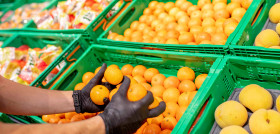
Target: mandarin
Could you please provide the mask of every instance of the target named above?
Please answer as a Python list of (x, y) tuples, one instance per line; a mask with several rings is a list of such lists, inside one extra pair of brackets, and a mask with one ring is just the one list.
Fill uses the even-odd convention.
[(180, 95), (180, 91), (176, 88), (170, 88), (166, 89), (163, 93), (163, 98), (164, 102), (173, 102), (177, 103), (178, 99)]
[(201, 33), (197, 33), (196, 37), (195, 35), (195, 40), (197, 44), (201, 44), (199, 43), (205, 40), (211, 40), (211, 35), (209, 33), (203, 32), (199, 32)]
[(166, 108), (164, 112), (163, 111), (163, 116), (165, 117), (172, 116), (170, 117), (175, 117), (176, 113), (176, 112), (179, 108), (179, 105), (177, 103), (173, 102), (167, 102), (166, 104)]
[(78, 115), (74, 115), (71, 119), (70, 121), (73, 122), (84, 120), (85, 120), (85, 117), (81, 114), (76, 114)]
[(136, 134), (143, 134), (143, 131), (148, 124), (146, 121), (135, 133)]
[(132, 70), (135, 68), (131, 65), (129, 64), (125, 64), (127, 65), (124, 65), (121, 69), (122, 74), (125, 75), (132, 75)]
[(226, 8), (229, 12), (231, 15), (233, 11), (233, 10), (237, 8), (240, 8), (241, 7), (240, 3), (234, 2), (232, 2), (228, 4)]
[(57, 124), (59, 124), (70, 123), (70, 120), (68, 119), (60, 119)]
[(82, 79), (83, 83), (87, 84), (93, 77), (94, 79), (95, 74), (91, 72), (87, 72), (83, 75)]
[(122, 71), (118, 68), (112, 68), (108, 67), (105, 72), (104, 75), (105, 80), (111, 84), (113, 85), (117, 85), (123, 80), (123, 76)]
[(171, 88), (172, 87), (177, 88), (179, 86), (180, 82), (178, 78), (174, 76), (169, 76), (171, 77), (166, 78), (164, 82), (164, 87), (167, 88)]
[(178, 88), (181, 93), (191, 91), (195, 91), (196, 90), (196, 86), (194, 82), (190, 80), (184, 80), (179, 84)]
[(215, 12), (214, 16), (216, 20), (220, 19), (221, 18), (225, 18), (226, 19), (230, 17), (230, 13), (225, 9), (223, 9), (219, 10), (215, 11)]
[(141, 75), (139, 76), (144, 76), (144, 74), (147, 68), (145, 66), (141, 65), (136, 65), (138, 66), (135, 66), (132, 72), (132, 76)]
[(187, 67), (183, 67), (179, 69), (177, 73), (177, 76), (180, 81), (186, 80), (190, 80), (193, 81), (195, 77), (195, 73), (191, 68)]
[(167, 39), (168, 40), (164, 43), (167, 44), (179, 44), (179, 41), (175, 38), (171, 38)]
[(112, 90), (109, 95), (109, 100), (111, 101), (113, 96), (115, 95), (116, 92), (117, 94), (118, 88), (116, 88)]
[(162, 98), (163, 97), (163, 93), (165, 90), (165, 88), (161, 85), (154, 85), (156, 86), (152, 86), (150, 90), (153, 94), (154, 96)]
[(194, 37), (192, 33), (188, 32), (181, 34), (178, 39), (179, 43), (182, 44), (186, 44), (190, 42), (193, 42), (194, 41)]
[(74, 90), (81, 90), (87, 85), (83, 83), (82, 83), (78, 83), (74, 88)]
[(143, 133), (144, 134), (157, 134), (161, 132), (161, 128), (157, 125), (155, 124), (152, 124), (148, 125), (144, 128)]
[(159, 71), (155, 68), (150, 68), (146, 70), (144, 74), (144, 78), (148, 81), (146, 82), (151, 82), (153, 77), (157, 74), (159, 74)]
[(146, 88), (144, 89), (149, 90), (153, 87), (149, 84), (147, 83), (139, 83), (141, 84)]
[(163, 130), (158, 134), (171, 134), (172, 131), (168, 129), (165, 129)]
[(147, 93), (147, 91), (143, 85), (137, 83), (137, 84), (132, 85), (129, 89), (127, 93), (127, 97), (129, 101), (138, 101), (145, 97)]
[(209, 74), (201, 74), (197, 76), (195, 80), (195, 84), (197, 88), (198, 89), (199, 89), (205, 80), (208, 75)]
[(132, 78), (134, 79), (139, 83), (146, 83), (146, 79), (144, 79), (144, 77), (140, 75), (137, 75)]
[(98, 86), (94, 86), (91, 90), (90, 93), (90, 97), (93, 102), (98, 105), (104, 105), (104, 100), (105, 98), (109, 98), (109, 96), (110, 92), (109, 92), (108, 88), (104, 87), (106, 86), (100, 85), (96, 85)]
[(178, 111), (176, 113), (176, 118), (178, 122), (186, 110), (188, 108), (185, 106), (181, 106), (183, 107), (179, 107)]
[(177, 124), (177, 120), (173, 117), (165, 117), (161, 123), (161, 127), (163, 130), (166, 129), (172, 130), (176, 125)]
[(152, 81), (151, 82), (152, 86), (158, 85), (162, 85), (162, 87), (166, 78), (163, 74), (156, 74), (156, 75), (152, 77)]
[(201, 19), (197, 18), (193, 18), (191, 19), (190, 19), (188, 23), (188, 27), (192, 28), (194, 26), (201, 26), (202, 24), (202, 23)]

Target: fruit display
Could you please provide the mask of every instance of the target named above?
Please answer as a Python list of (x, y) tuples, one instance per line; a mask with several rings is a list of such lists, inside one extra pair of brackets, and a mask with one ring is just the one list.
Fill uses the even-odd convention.
[[(157, 117), (152, 118), (148, 118), (146, 123), (142, 127), (138, 129), (137, 134), (149, 132), (155, 133), (158, 132), (162, 132), (170, 133), (184, 113), (190, 103), (203, 83), (207, 76), (207, 74), (201, 74), (196, 76), (194, 71), (188, 67), (183, 67), (179, 69), (176, 76), (171, 76), (167, 77), (159, 72), (156, 68), (147, 68), (142, 65), (138, 65), (134, 67), (128, 63), (121, 68), (114, 64), (108, 66), (104, 74), (103, 82), (108, 82), (116, 87), (110, 91), (106, 86), (100, 85), (93, 87), (90, 93), (90, 96), (93, 102), (98, 105), (104, 105), (103, 99), (107, 99), (111, 100), (114, 95), (118, 90), (121, 85), (124, 76), (129, 77), (131, 81), (129, 91), (128, 89), (127, 96), (128, 100), (133, 101), (137, 101), (143, 98), (147, 93), (147, 91), (151, 91), (154, 97), (154, 102), (148, 107), (151, 109), (157, 107), (161, 101), (166, 102), (166, 110), (162, 114)], [(85, 85), (94, 77), (101, 67), (99, 67), (91, 72), (87, 72), (83, 75), (81, 83), (76, 84), (74, 90), (82, 90)]]
[(83, 114), (81, 113), (79, 114), (75, 112), (67, 112), (69, 113), (64, 113), (48, 115), (44, 115), (42, 116), (42, 120), (46, 122), (47, 123), (56, 124), (60, 124), (74, 122), (83, 120), (88, 119), (92, 117), (96, 116), (96, 113), (83, 113)]
[[(221, 104), (216, 108), (215, 113), (215, 118), (216, 122), (222, 129), (219, 134), (228, 134), (232, 133), (249, 134), (249, 132), (255, 134), (274, 133), (272, 134), (280, 133), (280, 112), (279, 114), (280, 106), (279, 107), (280, 99), (280, 95), (279, 91), (273, 90), (267, 90), (260, 86), (256, 84), (250, 84), (245, 87), (239, 92), (234, 94), (233, 96), (236, 96), (236, 99), (227, 101)], [(277, 99), (272, 97), (273, 96), (277, 97)]]
[(197, 5), (194, 5), (190, 2), (186, 0), (178, 0), (175, 2), (166, 2), (166, 3), (155, 1), (150, 2), (147, 8), (144, 9), (143, 14), (139, 18), (139, 19), (131, 23), (129, 28), (124, 31), (124, 33), (118, 34), (118, 31), (114, 32), (110, 32), (107, 38), (118, 41), (145, 42), (146, 43), (175, 44), (197, 45), (202, 44), (225, 45), (226, 42), (231, 33), (234, 31), (250, 5), (252, 2), (252, 0), (237, 1), (233, 1), (227, 4), (227, 0), (213, 0), (211, 3), (211, 0), (198, 0)]
[(280, 30), (280, 17), (279, 15), (280, 3), (276, 3), (278, 4), (273, 5), (270, 10), (269, 13), (269, 20), (273, 27), (269, 27), (269, 29), (266, 29), (260, 32), (257, 36), (255, 40), (255, 45), (258, 46), (268, 48), (279, 49), (280, 47), (280, 36), (279, 38)]
[[(12, 47), (10, 47), (0, 48), (0, 75), (4, 76), (6, 78), (19, 83), (26, 85), (28, 85), (38, 77), (40, 73), (42, 73), (47, 67), (49, 65), (57, 58), (62, 51), (63, 50), (59, 47), (52, 45), (48, 45), (42, 49), (38, 48), (30, 48), (26, 45), (23, 45), (18, 48)], [(54, 74), (58, 73), (59, 69), (60, 68), (55, 68), (48, 77), (49, 78), (53, 77)]]
[(42, 3), (36, 3), (26, 4), (19, 8), (15, 10), (11, 10), (5, 13), (1, 19), (0, 30), (3, 29), (17, 28), (21, 28), (26, 24), (34, 17), (38, 16), (43, 9), (49, 4), (49, 2), (46, 2)]
[[(69, 0), (65, 1), (59, 1), (56, 7), (52, 9), (43, 11), (37, 16), (33, 19), (36, 24), (38, 29), (85, 29), (102, 11), (114, 0)], [(115, 11), (116, 12), (121, 5), (121, 1), (115, 5), (107, 15), (108, 17), (112, 15)]]

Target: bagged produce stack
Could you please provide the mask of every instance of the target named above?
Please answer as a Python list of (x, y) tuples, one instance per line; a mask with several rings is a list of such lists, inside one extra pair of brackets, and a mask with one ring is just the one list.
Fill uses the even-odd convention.
[[(26, 45), (22, 45), (22, 46), (18, 48), (12, 47), (0, 48), (0, 75), (4, 76), (6, 78), (22, 84), (27, 85), (31, 84), (33, 80), (35, 80), (47, 67), (50, 64), (57, 58), (62, 51), (61, 47), (57, 47), (52, 45), (48, 45), (42, 49), (38, 48), (30, 48)], [(59, 68), (57, 68), (47, 77), (51, 77), (52, 74), (56, 74), (58, 72)]]
[[(44, 11), (38, 16), (34, 17), (34, 20), (36, 24), (38, 29), (84, 29), (102, 12), (109, 4), (113, 0), (69, 0), (65, 1), (62, 1), (58, 3), (57, 7), (53, 8), (53, 9)], [(120, 7), (121, 3), (122, 2), (119, 2), (116, 7), (112, 8), (108, 15), (110, 15), (114, 12)]]
[(13, 11), (12, 10), (7, 12), (1, 19), (0, 29), (20, 28), (21, 28), (26, 24), (34, 17), (38, 16), (41, 11), (49, 4), (49, 2), (45, 2), (43, 3), (37, 3), (27, 4)]

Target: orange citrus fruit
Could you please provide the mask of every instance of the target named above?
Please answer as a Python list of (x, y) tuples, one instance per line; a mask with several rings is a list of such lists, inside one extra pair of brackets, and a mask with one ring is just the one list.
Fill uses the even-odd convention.
[(157, 125), (155, 124), (152, 124), (148, 125), (144, 128), (143, 133), (144, 134), (157, 134), (161, 132), (161, 128)]
[(112, 40), (119, 41), (123, 41), (124, 40), (124, 36), (120, 35), (118, 35)]
[(109, 98), (109, 93), (110, 95), (109, 91), (105, 86), (101, 85), (96, 85), (98, 86), (94, 86), (91, 91), (90, 93), (90, 97), (93, 102), (98, 105), (104, 105), (104, 100), (105, 98)]
[(162, 98), (163, 93), (165, 90), (165, 88), (161, 85), (154, 85), (156, 86), (152, 86), (150, 90), (152, 92), (154, 96)]
[(188, 32), (181, 34), (178, 39), (179, 43), (182, 44), (186, 44), (190, 42), (193, 42), (194, 41), (194, 37), (192, 33)]
[(183, 80), (179, 85), (179, 87), (178, 88), (181, 93), (191, 91), (195, 91), (196, 89), (196, 87), (193, 81), (189, 80)]
[(212, 10), (206, 10), (202, 11), (202, 19), (209, 18), (214, 18), (214, 13), (216, 13)]
[(155, 108), (159, 105), (159, 101), (156, 99), (154, 99), (153, 103), (149, 105), (148, 109), (152, 109)]
[(225, 18), (226, 19), (230, 17), (230, 13), (225, 9), (221, 9), (216, 11), (215, 12), (214, 16), (216, 20), (220, 19), (221, 18)]
[(189, 20), (191, 21), (188, 22), (188, 27), (190, 27), (190, 28), (194, 26), (201, 26), (202, 24), (202, 23), (201, 19), (197, 18), (193, 18)]
[(186, 80), (190, 80), (193, 81), (195, 77), (195, 73), (191, 68), (187, 67), (183, 67), (179, 69), (177, 73), (177, 76), (180, 81)]
[(112, 39), (119, 34), (115, 33), (110, 33), (107, 38), (108, 39)]
[(138, 22), (140, 21), (135, 21), (131, 23), (130, 28), (132, 30), (136, 31), (140, 23)]
[(251, 4), (253, 1), (254, 0), (242, 0), (241, 4), (243, 8), (248, 9)]
[(222, 2), (219, 2), (215, 3), (213, 8), (214, 10), (215, 11), (223, 9), (226, 9), (227, 5), (227, 4)]
[(173, 117), (172, 117), (168, 116), (170, 117), (165, 117), (161, 123), (161, 127), (163, 130), (166, 129), (172, 130), (176, 125), (177, 124), (177, 120)]
[(201, 74), (197, 76), (195, 80), (195, 84), (197, 88), (198, 89), (199, 89), (208, 75), (206, 74)]
[(162, 74), (156, 74), (156, 75), (152, 77), (152, 81), (151, 82), (152, 86), (158, 85), (162, 85), (163, 87), (164, 80), (167, 78)]
[(203, 32), (199, 32), (201, 33), (197, 33), (195, 37), (195, 40), (197, 44), (201, 44), (199, 43), (205, 40), (211, 40), (211, 35), (209, 33)]
[(163, 130), (158, 134), (171, 134), (172, 131), (168, 129), (165, 129)]
[(53, 124), (57, 124), (59, 122), (60, 118), (56, 116), (53, 117), (49, 119), (49, 123)]
[(95, 74), (91, 72), (88, 72), (84, 74), (82, 78), (83, 83), (87, 84), (93, 77), (94, 79)]
[(179, 44), (179, 41), (175, 38), (171, 38), (167, 39), (168, 40), (164, 43), (167, 44)]
[(74, 90), (81, 90), (87, 85), (83, 83), (79, 83), (75, 86)]
[(140, 75), (137, 75), (132, 78), (134, 79), (139, 83), (146, 83), (146, 79), (144, 79), (144, 77)]
[(94, 73), (97, 74), (101, 68), (101, 66), (97, 68), (96, 68)]
[(215, 20), (212, 18), (205, 18), (202, 22), (202, 27), (211, 26), (215, 26)]
[(143, 85), (137, 83), (137, 84), (132, 85), (128, 91), (127, 93), (127, 97), (129, 101), (138, 101), (145, 97), (147, 93), (147, 91)]
[(145, 70), (146, 72), (146, 67), (142, 65), (138, 65), (136, 66), (135, 66), (132, 72), (132, 76), (141, 75), (139, 76), (144, 76)]
[(185, 92), (183, 93), (179, 96), (178, 101), (179, 106), (186, 106), (186, 107), (190, 104), (191, 100), (189, 101), (190, 92)]
[(231, 32), (232, 34), (236, 28), (238, 24), (239, 23), (228, 23), (230, 24), (226, 24), (224, 28), (224, 31), (227, 36), (230, 36)]
[(70, 121), (73, 122), (78, 121), (85, 120), (85, 117), (81, 114), (76, 114), (78, 115), (74, 115), (71, 119)]
[(187, 12), (190, 6), (191, 7), (193, 4), (192, 3), (188, 1), (185, 1), (179, 6), (181, 10)]
[(174, 6), (175, 8), (175, 3), (171, 2), (167, 2), (166, 4), (165, 2), (164, 8), (166, 12), (169, 12)]
[(197, 4), (199, 8), (201, 8), (206, 4), (212, 3), (211, 2), (211, 0), (198, 0)]
[(163, 93), (163, 98), (164, 102), (173, 102), (177, 103), (178, 99), (180, 95), (180, 91), (176, 88), (170, 88), (166, 89)]
[(146, 83), (139, 83), (142, 84), (145, 88), (146, 90), (150, 90), (152, 88), (150, 84)]
[(113, 85), (118, 85), (123, 79), (123, 75), (120, 69), (116, 68), (112, 68), (108, 67), (105, 72), (104, 75), (104, 79), (105, 77), (106, 81)]
[(167, 102), (166, 104), (166, 108), (164, 112), (163, 111), (163, 116), (165, 117), (172, 116), (170, 117), (175, 117), (176, 113), (176, 112), (179, 108), (179, 105), (177, 103), (173, 102)]
[(232, 15), (230, 15), (234, 18), (242, 18), (246, 12), (246, 9), (244, 8), (237, 8), (232, 11)]
[(178, 78), (174, 76), (169, 76), (171, 77), (166, 78), (164, 82), (164, 87), (167, 88), (171, 88), (172, 87), (177, 88), (179, 86), (180, 82)]
[(106, 68), (115, 68), (119, 69), (118, 65), (113, 64), (111, 65), (110, 65)]
[(159, 115), (159, 116), (152, 118), (148, 118), (147, 120), (148, 124), (153, 124), (160, 125), (161, 121), (162, 123), (163, 118), (164, 118), (162, 114)]
[(144, 74), (144, 78), (148, 81), (146, 82), (151, 82), (154, 75), (155, 77), (155, 75), (160, 73), (159, 72), (157, 69), (153, 68), (150, 68), (146, 70)]
[(132, 65), (128, 64), (124, 65), (121, 69), (121, 73), (122, 71), (123, 75), (132, 75), (132, 71), (134, 67)]
[(240, 8), (241, 7), (240, 3), (236, 2), (232, 2), (228, 4), (226, 8), (229, 12), (231, 15), (233, 11), (233, 10), (237, 8)]
[(60, 119), (57, 124), (59, 124), (70, 123), (70, 120), (68, 119)]
[(42, 119), (43, 121), (48, 123), (51, 118), (55, 117), (55, 115), (42, 115)]
[(187, 26), (190, 20), (191, 19), (187, 16), (182, 16), (182, 17), (178, 19), (178, 24), (181, 25), (186, 25)]
[(209, 33), (210, 35), (216, 33), (216, 27), (214, 26), (207, 26), (203, 28), (203, 32)]
[(186, 110), (188, 108), (184, 106), (180, 107), (179, 107), (178, 111), (176, 113), (176, 118), (178, 122)]
[(69, 113), (65, 113), (65, 119), (71, 120), (71, 119), (74, 115), (78, 115), (77, 114), (76, 112), (67, 112)]
[(111, 101), (113, 96), (118, 90), (118, 88), (116, 88), (112, 90), (109, 95), (109, 100)]

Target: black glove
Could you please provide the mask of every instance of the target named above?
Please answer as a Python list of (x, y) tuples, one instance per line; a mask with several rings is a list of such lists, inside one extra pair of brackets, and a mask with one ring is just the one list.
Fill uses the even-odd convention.
[[(89, 82), (82, 90), (77, 90), (73, 91), (73, 95), (72, 96), (74, 101), (75, 111), (78, 113), (82, 113), (86, 112), (93, 113), (103, 111), (105, 107), (109, 102), (109, 99), (105, 99), (104, 101), (104, 105), (97, 105), (93, 103), (90, 97), (90, 92), (93, 87), (97, 85), (101, 85), (102, 83), (101, 81), (104, 75), (104, 73), (107, 67), (108, 66), (104, 63), (99, 71)], [(106, 87), (108, 87), (107, 85)]]
[(148, 107), (153, 101), (154, 99), (152, 94), (149, 90), (147, 94), (143, 99), (142, 99), (138, 101), (134, 102), (129, 101), (127, 98), (127, 93), (130, 83), (130, 79), (125, 76), (122, 84), (117, 92), (112, 98), (111, 102), (107, 105), (103, 113), (99, 114), (102, 118), (104, 121), (106, 129), (106, 133), (109, 134), (114, 134), (112, 133), (119, 134), (128, 134), (136, 132), (137, 129), (143, 124), (145, 119), (155, 117), (164, 112), (166, 105), (163, 101), (159, 104), (159, 106), (153, 109), (149, 110)]

